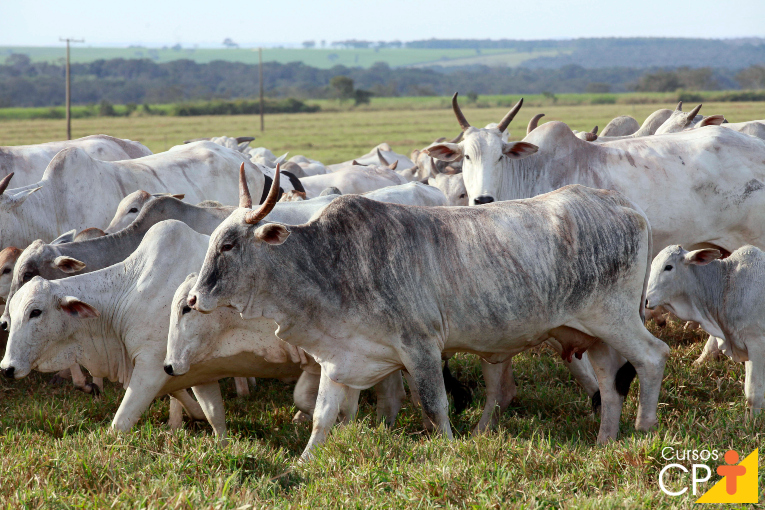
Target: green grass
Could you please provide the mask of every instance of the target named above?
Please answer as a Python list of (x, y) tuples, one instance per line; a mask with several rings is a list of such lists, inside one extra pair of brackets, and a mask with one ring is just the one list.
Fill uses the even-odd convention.
[[(263, 62), (289, 63), (299, 61), (309, 66), (327, 69), (337, 65), (368, 68), (377, 62), (385, 62), (394, 67), (426, 64), (459, 65), (485, 64), (490, 65), (517, 66), (526, 60), (543, 56), (553, 56), (558, 53), (554, 50), (542, 50), (534, 52), (517, 52), (513, 50), (485, 49), (479, 53), (471, 49), (311, 49), (286, 48), (263, 48)], [(72, 44), (71, 55), (72, 62), (82, 63), (102, 59), (125, 58), (150, 58), (159, 63), (182, 59), (189, 59), (199, 63), (205, 63), (217, 60), (231, 61), (252, 64), (258, 64), (258, 49), (197, 49), (189, 48), (180, 50), (153, 48), (97, 48)], [(33, 61), (55, 62), (65, 57), (65, 47), (0, 47), (0, 58), (13, 53), (28, 54)]]
[[(266, 146), (278, 155), (289, 151), (290, 155), (302, 154), (329, 164), (351, 159), (365, 153), (384, 140), (398, 152), (408, 154), (415, 148), (422, 148), (441, 136), (455, 137), (459, 128), (450, 107), (449, 98), (412, 97), (408, 98), (373, 98), (371, 105), (350, 109), (350, 102), (340, 106), (337, 101), (307, 102), (320, 104), (324, 111), (307, 114), (280, 114), (266, 115), (266, 132), (259, 132), (259, 117), (250, 115), (232, 116), (174, 117), (164, 116), (132, 117), (99, 117), (76, 119), (72, 122), (73, 138), (100, 133), (141, 141), (155, 152), (164, 151), (186, 139), (221, 135), (258, 137), (252, 146)], [(676, 95), (656, 104), (577, 104), (585, 101), (587, 95), (561, 95), (556, 104), (542, 96), (529, 96), (510, 128), (513, 139), (524, 138), (528, 121), (536, 113), (546, 113), (542, 122), (557, 120), (565, 122), (573, 129), (589, 131), (596, 124), (602, 129), (613, 118), (619, 115), (632, 115), (641, 122), (652, 112), (661, 107), (675, 108)], [(0, 145), (29, 144), (64, 139), (65, 120), (18, 120), (0, 119)], [(463, 109), (469, 121), (477, 127), (499, 121), (519, 96), (481, 96), (476, 104), (463, 103)], [(701, 112), (708, 115), (722, 113), (732, 122), (765, 118), (765, 103), (705, 103)], [(650, 99), (660, 100), (663, 96), (654, 94)]]
[(464, 354), (451, 364), (455, 375), (474, 389), (474, 404), (461, 415), (451, 417), (456, 439), (452, 442), (422, 434), (418, 410), (406, 403), (393, 430), (373, 426), (374, 400), (369, 391), (363, 393), (358, 422), (334, 431), (311, 463), (303, 466), (296, 461), (310, 434), (310, 424), (292, 425), (291, 384), (262, 380), (249, 398), (237, 398), (231, 380), (223, 383), (231, 441), (227, 448), (217, 447), (208, 424), (187, 423), (184, 430), (172, 432), (164, 426), (168, 411), (167, 400), (156, 400), (132, 433), (116, 434), (107, 430), (123, 391), (109, 383), (101, 403), (68, 387), (48, 387), (49, 375), (35, 373), (24, 381), (0, 381), (0, 498), (7, 507), (66, 507), (237, 508), (247, 504), (256, 507), (347, 507), (368, 508), (453, 506), (458, 507), (589, 508), (688, 508), (694, 499), (686, 495), (674, 499), (659, 492), (658, 471), (668, 462), (661, 459), (661, 448), (737, 450), (745, 455), (758, 446), (762, 419), (744, 422), (743, 367), (728, 360), (715, 361), (698, 368), (691, 364), (702, 348), (704, 338), (671, 322), (666, 330), (652, 330), (670, 344), (672, 351), (665, 375), (659, 409), (660, 427), (649, 433), (635, 433), (637, 383), (623, 411), (620, 439), (604, 447), (595, 445), (599, 421), (590, 414), (589, 401), (548, 348), (536, 349), (515, 357), (515, 374), (519, 389), (517, 399), (501, 418), (499, 430), (479, 437), (469, 435), (485, 399), (477, 360)]

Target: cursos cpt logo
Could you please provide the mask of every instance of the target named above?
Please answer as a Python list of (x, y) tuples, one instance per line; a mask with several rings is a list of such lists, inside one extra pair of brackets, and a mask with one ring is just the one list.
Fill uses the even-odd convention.
[[(662, 452), (662, 456), (667, 460), (703, 461), (724, 461), (716, 469), (716, 473), (723, 478), (698, 498), (697, 503), (758, 503), (759, 499), (758, 482), (758, 449), (756, 449), (740, 462), (739, 454), (734, 450), (728, 450), (723, 456), (716, 450), (692, 450), (676, 452), (669, 448), (665, 448)], [(673, 491), (666, 486), (664, 478), (674, 470), (689, 473), (688, 469), (680, 464), (674, 463), (665, 466), (659, 473), (659, 484), (661, 491), (670, 496), (679, 496), (684, 494), (688, 491), (688, 487)], [(712, 477), (712, 470), (705, 464), (694, 463), (691, 467), (692, 494), (696, 497), (698, 484), (707, 482)]]

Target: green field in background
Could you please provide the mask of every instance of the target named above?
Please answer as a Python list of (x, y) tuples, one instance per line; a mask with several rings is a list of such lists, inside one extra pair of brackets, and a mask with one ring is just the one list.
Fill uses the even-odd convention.
[[(281, 63), (302, 62), (309, 66), (326, 69), (338, 65), (352, 67), (357, 66), (367, 68), (377, 62), (386, 62), (392, 67), (428, 64), (461, 65), (485, 64), (489, 65), (516, 66), (528, 59), (544, 56), (554, 56), (558, 52), (554, 50), (543, 50), (529, 53), (503, 49), (486, 49), (478, 51), (471, 49), (307, 49), (292, 48), (263, 48), (263, 62), (277, 62)], [(96, 48), (83, 45), (72, 45), (71, 61), (80, 63), (103, 59), (122, 58), (126, 59), (149, 58), (159, 63), (182, 59), (189, 59), (199, 63), (205, 63), (217, 60), (258, 64), (258, 50), (249, 48), (231, 49), (186, 48), (178, 50), (155, 48)], [(28, 54), (32, 60), (54, 62), (65, 57), (65, 47), (16, 47), (0, 46), (0, 61), (13, 52)]]
[[(303, 114), (266, 114), (266, 132), (259, 132), (259, 117), (254, 115), (182, 117), (158, 116), (134, 117), (97, 117), (74, 119), (72, 123), (73, 138), (99, 133), (140, 141), (156, 152), (164, 151), (186, 139), (224, 135), (257, 137), (251, 145), (268, 147), (276, 154), (288, 152), (292, 155), (301, 154), (328, 164), (348, 160), (365, 153), (381, 142), (387, 142), (398, 152), (408, 154), (413, 148), (422, 148), (441, 136), (454, 137), (460, 131), (447, 98), (384, 98), (374, 99), (369, 107)], [(542, 123), (553, 120), (566, 122), (573, 130), (590, 130), (597, 124), (601, 129), (613, 118), (620, 115), (631, 115), (641, 122), (657, 108), (675, 108), (675, 100), (654, 104), (556, 104), (541, 96), (529, 96), (510, 128), (512, 139), (524, 138), (529, 119), (538, 113), (545, 113)], [(31, 144), (63, 139), (65, 135), (65, 120), (0, 120), (0, 145)], [(765, 118), (765, 102), (704, 103), (701, 113), (706, 115), (723, 114), (732, 122)], [(489, 102), (493, 99), (480, 97), (477, 105), (463, 102), (463, 111), (472, 124), (480, 126), (499, 121), (519, 97), (498, 96), (493, 100), (505, 106), (480, 106), (481, 101)], [(346, 108), (335, 101), (320, 102), (325, 109), (335, 105)], [(562, 95), (557, 102), (565, 102), (567, 96)], [(582, 96), (568, 98), (573, 102)]]

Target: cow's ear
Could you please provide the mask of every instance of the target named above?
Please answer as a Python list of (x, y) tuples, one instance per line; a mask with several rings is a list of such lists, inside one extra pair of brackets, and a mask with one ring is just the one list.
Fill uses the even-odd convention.
[(449, 161), (447, 162), (456, 161), (462, 159), (464, 155), (463, 150), (461, 145), (453, 143), (436, 143), (424, 149), (423, 152), (436, 159), (443, 161)]
[(179, 200), (183, 200), (185, 198), (185, 194), (172, 194), (171, 196)]
[(99, 317), (100, 313), (92, 306), (72, 296), (68, 296), (61, 298), (60, 305), (63, 311), (72, 316), (83, 319), (94, 318)]
[(76, 234), (76, 230), (72, 229), (53, 240), (50, 244), (54, 245), (55, 244), (61, 244), (73, 242), (75, 239)]
[(270, 223), (257, 228), (254, 234), (256, 238), (272, 245), (279, 245), (285, 242), (285, 240), (289, 237), (290, 232), (284, 225), (272, 223)]
[(700, 122), (698, 127), (703, 127), (711, 125), (720, 125), (727, 119), (722, 115), (711, 115), (713, 116), (706, 117)]
[(722, 257), (722, 253), (716, 249), (702, 249), (689, 252), (685, 254), (684, 259), (687, 264), (701, 265), (705, 265), (713, 261)]
[(22, 191), (12, 196), (3, 194), (2, 196), (3, 198), (1, 204), (7, 209), (14, 209), (22, 205), (27, 198), (33, 193), (43, 188), (41, 186), (39, 187)]
[(53, 264), (55, 267), (67, 274), (72, 274), (83, 270), (86, 266), (86, 264), (76, 259), (66, 256), (59, 256), (54, 259)]
[(527, 142), (513, 142), (503, 143), (503, 154), (511, 159), (522, 159), (531, 155), (537, 152), (539, 148), (537, 146)]

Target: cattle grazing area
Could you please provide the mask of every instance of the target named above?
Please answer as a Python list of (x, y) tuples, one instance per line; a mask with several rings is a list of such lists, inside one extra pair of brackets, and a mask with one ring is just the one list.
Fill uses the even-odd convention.
[(111, 434), (108, 427), (123, 394), (116, 384), (108, 383), (101, 403), (67, 385), (49, 386), (50, 374), (33, 373), (24, 381), (0, 381), (0, 469), (0, 497), (10, 506), (42, 507), (60, 501), (87, 508), (107, 508), (116, 500), (118, 506), (239, 508), (243, 505), (294, 507), (484, 506), (627, 508), (689, 508), (693, 497), (670, 498), (659, 491), (657, 477), (664, 464), (660, 450), (668, 445), (676, 450), (733, 447), (748, 452), (761, 445), (762, 418), (744, 423), (743, 366), (724, 359), (694, 367), (707, 336), (683, 330), (683, 322), (670, 322), (666, 329), (648, 328), (671, 347), (660, 398), (659, 429), (648, 434), (634, 432), (637, 382), (633, 386), (622, 416), (621, 439), (603, 447), (593, 447), (599, 427), (585, 392), (577, 386), (552, 349), (544, 348), (517, 356), (514, 361), (518, 398), (500, 418), (498, 431), (473, 438), (469, 430), (477, 423), (485, 397), (479, 364), (473, 356), (461, 355), (449, 364), (454, 375), (473, 389), (474, 402), (464, 413), (451, 417), (456, 439), (452, 442), (423, 434), (419, 412), (407, 400), (392, 431), (374, 424), (374, 396), (371, 390), (363, 392), (358, 421), (334, 432), (309, 464), (295, 463), (310, 435), (310, 423), (293, 424), (292, 384), (260, 379), (249, 397), (237, 397), (233, 381), (223, 381), (230, 444), (224, 449), (218, 448), (210, 426), (203, 422), (186, 423), (183, 430), (167, 430), (168, 406), (166, 398), (155, 401), (131, 434)]
[(765, 406), (764, 273), (765, 254), (765, 113), (765, 103), (525, 105), (523, 99), (501, 108), (476, 108), (455, 92), (447, 110), (344, 111), (266, 116), (267, 131), (257, 131), (258, 117), (145, 117), (77, 119), (72, 141), (60, 141), (60, 122), (41, 120), (0, 121), (0, 347), (0, 508), (291, 508), (296, 507), (689, 508), (698, 495), (666, 493), (688, 486), (688, 476), (659, 474), (672, 460), (665, 452), (712, 450), (748, 453), (758, 447)]

